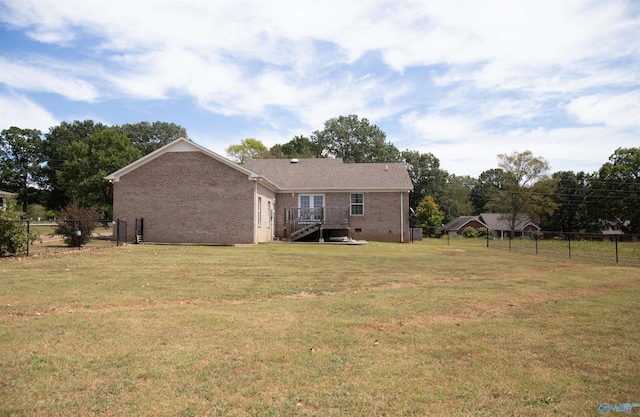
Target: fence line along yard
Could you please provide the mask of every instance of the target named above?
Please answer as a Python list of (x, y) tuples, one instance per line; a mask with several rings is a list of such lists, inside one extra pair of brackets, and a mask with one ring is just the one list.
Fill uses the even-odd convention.
[[(540, 231), (516, 238), (494, 238), (491, 231), (481, 230), (480, 237), (472, 237), (441, 235), (439, 228), (414, 228), (415, 231), (425, 231), (425, 235), (434, 235), (439, 237), (430, 241), (438, 241), (445, 245), (456, 246), (472, 245), (477, 246), (486, 246), (488, 250), (494, 249), (526, 253), (558, 259), (567, 259), (604, 264), (617, 264), (627, 266), (640, 266), (640, 234), (613, 234)], [(0, 224), (21, 223), (25, 234), (37, 232), (40, 240), (34, 244), (27, 243), (24, 252), (19, 254), (28, 256), (35, 253), (66, 250), (61, 237), (51, 235), (57, 223), (53, 222), (47, 223), (17, 220), (19, 221), (4, 221)], [(94, 238), (88, 246), (115, 246), (127, 241), (126, 230), (126, 222), (117, 221), (99, 221), (94, 231)], [(412, 233), (412, 240), (421, 240), (422, 233)], [(66, 220), (72, 222), (77, 220)]]
[[(20, 233), (23, 237), (21, 245), (13, 256), (27, 256), (38, 254), (76, 250), (80, 248), (93, 248), (113, 246), (118, 246), (126, 241), (126, 222), (118, 220), (100, 220), (96, 222), (80, 219), (61, 219), (53, 221), (13, 220), (6, 220), (0, 221), (0, 236), (4, 236), (3, 228), (17, 224), (21, 226), (17, 231), (13, 228), (12, 233)], [(92, 229), (90, 241), (83, 241), (78, 240), (71, 245), (63, 244), (63, 236), (55, 233), (56, 227), (61, 223), (66, 223), (72, 229), (82, 230), (89, 222), (95, 225)], [(11, 252), (4, 255), (12, 256)]]
[(556, 259), (566, 258), (574, 260), (607, 264), (618, 264), (628, 266), (640, 266), (640, 235), (634, 234), (613, 234), (539, 231), (528, 236), (512, 238), (506, 237), (502, 239), (492, 237), (491, 233), (483, 233), (478, 237), (471, 237), (444, 235), (438, 238), (445, 244), (450, 246), (473, 245), (480, 245), (485, 246), (489, 249), (497, 249), (552, 257)]

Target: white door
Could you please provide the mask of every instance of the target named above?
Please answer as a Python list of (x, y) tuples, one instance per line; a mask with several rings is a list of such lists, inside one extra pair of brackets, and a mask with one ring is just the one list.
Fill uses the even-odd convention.
[(302, 221), (316, 221), (320, 219), (321, 213), (321, 208), (324, 207), (324, 195), (314, 195), (310, 194), (306, 195), (302, 194), (303, 195), (299, 195), (299, 216)]

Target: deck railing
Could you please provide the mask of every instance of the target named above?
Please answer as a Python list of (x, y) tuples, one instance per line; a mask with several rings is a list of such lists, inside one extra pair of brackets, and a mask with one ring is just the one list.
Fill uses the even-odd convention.
[(292, 207), (285, 208), (285, 222), (289, 235), (301, 229), (314, 225), (318, 225), (324, 228), (349, 228), (350, 224), (350, 215), (348, 206), (331, 206), (327, 207), (310, 208)]

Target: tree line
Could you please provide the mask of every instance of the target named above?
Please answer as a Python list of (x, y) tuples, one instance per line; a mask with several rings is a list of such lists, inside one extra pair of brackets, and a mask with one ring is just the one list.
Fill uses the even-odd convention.
[(46, 213), (58, 212), (72, 202), (84, 207), (96, 207), (103, 218), (110, 218), (112, 213), (113, 187), (104, 177), (168, 143), (180, 137), (187, 137), (186, 129), (176, 124), (163, 122), (144, 122), (112, 126), (85, 120), (71, 123), (63, 122), (43, 134), (40, 130), (12, 127), (0, 133), (0, 190), (17, 193), (17, 199), (24, 213), (33, 212), (31, 217), (50, 217)]
[[(349, 115), (326, 120), (323, 130), (316, 130), (308, 136), (297, 135), (288, 142), (267, 148), (259, 139), (247, 138), (226, 149), (229, 158), (242, 165), (248, 158), (341, 158), (347, 163), (400, 162), (406, 165), (414, 186), (409, 203), (425, 224), (439, 225), (460, 216), (491, 212), (505, 213), (514, 223), (519, 215), (531, 216), (543, 229), (567, 232), (583, 231), (598, 232), (604, 220), (621, 220), (624, 233), (640, 233), (640, 148), (618, 148), (596, 173), (563, 171), (550, 174), (547, 160), (528, 151), (497, 155), (497, 166), (481, 173), (478, 178), (451, 174), (441, 167), (439, 159), (433, 154), (410, 150), (400, 151), (388, 140), (384, 132), (365, 118)], [(188, 138), (186, 129), (173, 123), (149, 122), (111, 126), (88, 121), (63, 122), (44, 133), (37, 130), (12, 127), (0, 133), (0, 189), (16, 193), (23, 212), (35, 217), (33, 208), (57, 213), (72, 202), (85, 207), (97, 207), (103, 218), (111, 218), (112, 212), (113, 187), (104, 177), (143, 156), (180, 137)]]

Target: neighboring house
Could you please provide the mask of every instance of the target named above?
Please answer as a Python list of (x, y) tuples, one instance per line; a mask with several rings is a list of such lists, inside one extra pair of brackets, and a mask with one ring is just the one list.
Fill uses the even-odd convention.
[(404, 242), (409, 242), (409, 194), (412, 184), (405, 166), (399, 163), (379, 164), (346, 164), (340, 159), (292, 159), (249, 160), (245, 165), (237, 164), (191, 141), (181, 138), (105, 177), (114, 183), (113, 219), (125, 220), (128, 240), (141, 239), (148, 242), (230, 245), (254, 244), (278, 239), (297, 240), (334, 240), (347, 236), (351, 239)]
[(0, 210), (5, 211), (6, 211), (7, 207), (8, 199), (11, 197), (15, 196), (15, 194), (10, 192), (2, 191), (0, 189)]
[[(455, 219), (444, 225), (442, 231), (452, 236), (462, 235), (465, 228), (472, 227), (475, 229), (488, 229), (492, 231), (494, 238), (502, 239), (510, 236), (511, 228), (510, 221), (507, 216), (499, 213), (483, 213), (476, 216), (462, 216)], [(531, 236), (532, 233), (541, 229), (529, 216), (521, 216), (515, 226), (514, 233), (516, 237), (521, 236)]]
[(624, 234), (624, 230), (630, 226), (630, 220), (623, 221), (619, 219), (614, 220), (601, 220), (601, 233), (604, 235), (620, 235)]

